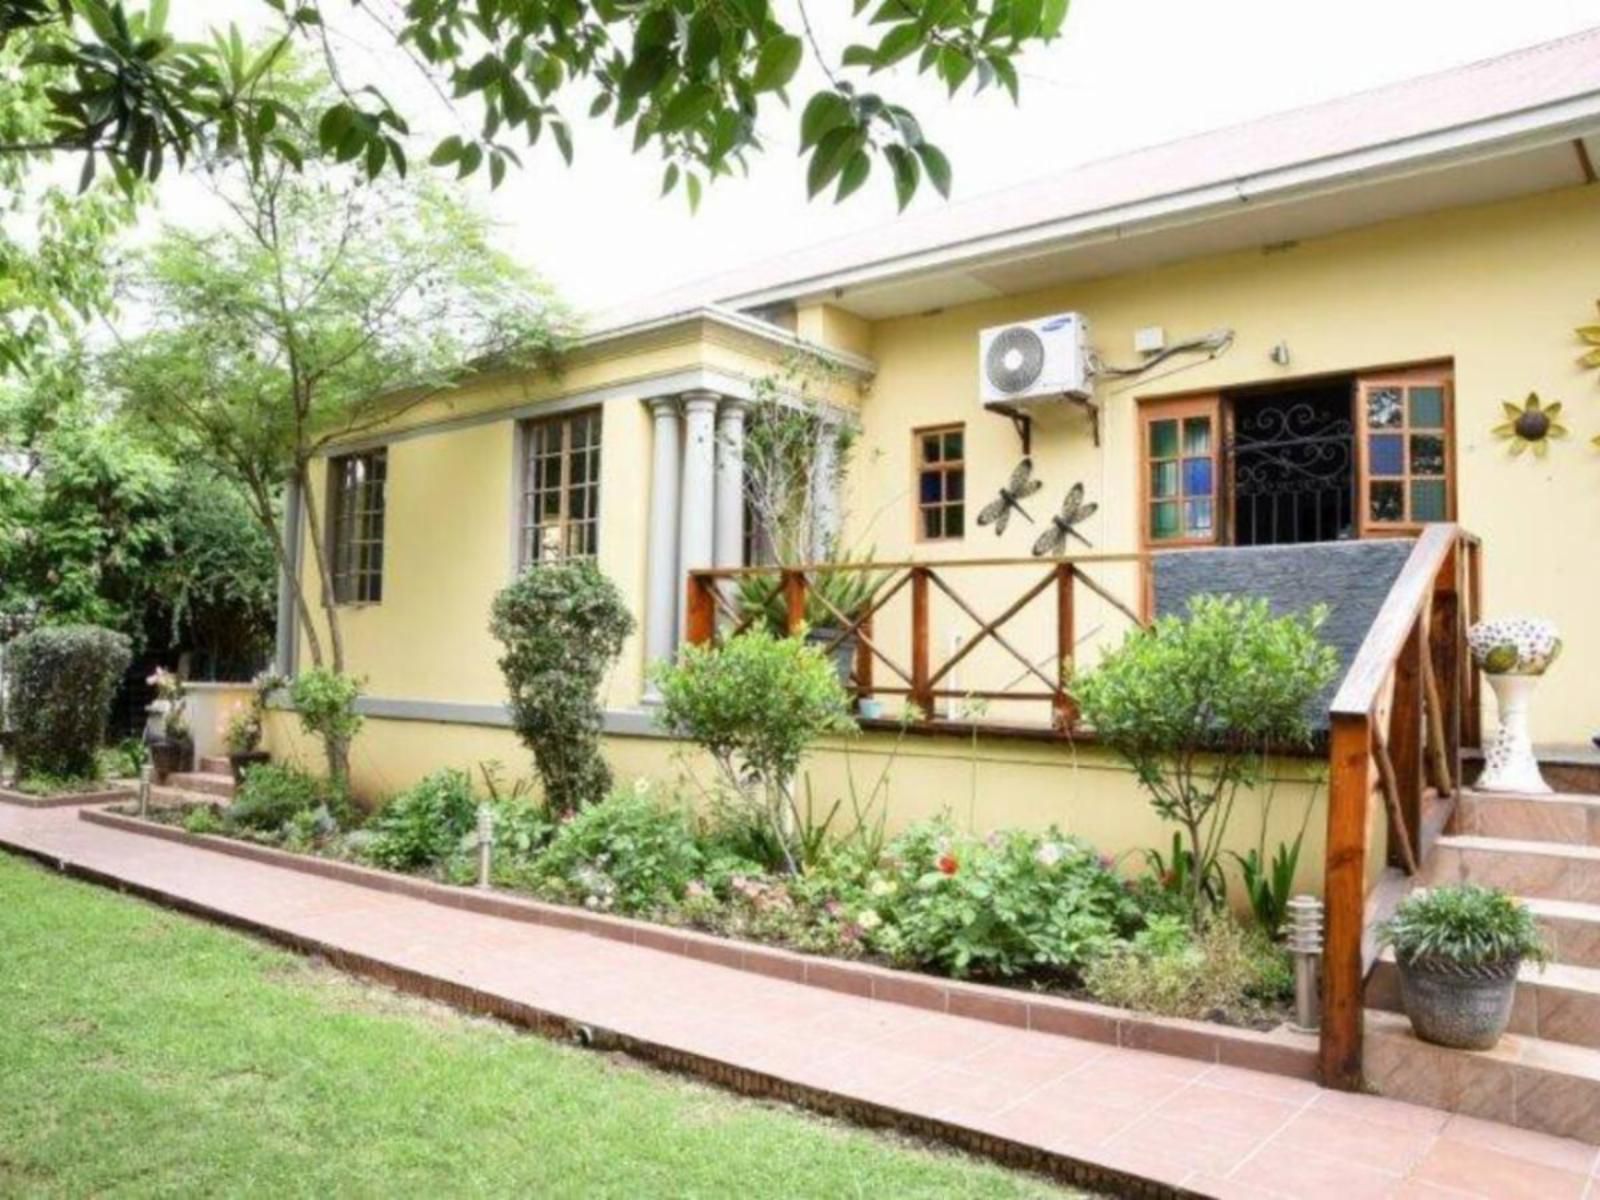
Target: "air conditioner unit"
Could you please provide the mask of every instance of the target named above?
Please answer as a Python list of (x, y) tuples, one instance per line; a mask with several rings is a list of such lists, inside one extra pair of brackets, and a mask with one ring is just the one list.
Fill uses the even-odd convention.
[(1036, 408), (1052, 401), (1070, 400), (1087, 401), (1093, 392), (1088, 362), (1088, 321), (1079, 313), (1066, 313), (1021, 323), (981, 330), (979, 347), (982, 402), (988, 407), (1010, 410)]

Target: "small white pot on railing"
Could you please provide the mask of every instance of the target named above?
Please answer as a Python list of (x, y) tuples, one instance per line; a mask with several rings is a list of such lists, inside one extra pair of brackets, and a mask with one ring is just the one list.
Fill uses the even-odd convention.
[(1496, 695), (1500, 726), (1485, 752), (1485, 765), (1474, 787), (1482, 791), (1543, 794), (1552, 791), (1543, 779), (1533, 750), (1529, 719), (1531, 697), (1540, 678), (1559, 655), (1562, 645), (1557, 629), (1550, 621), (1533, 618), (1512, 618), (1476, 623), (1468, 633), (1473, 662), (1483, 671)]

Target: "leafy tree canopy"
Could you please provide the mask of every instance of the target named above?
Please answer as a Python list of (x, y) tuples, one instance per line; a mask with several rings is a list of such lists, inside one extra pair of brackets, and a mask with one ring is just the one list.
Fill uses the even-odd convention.
[[(912, 112), (870, 87), (876, 73), (905, 61), (940, 80), (952, 94), (998, 86), (1018, 96), (1017, 58), (1030, 46), (1058, 36), (1069, 0), (852, 0), (855, 35), (836, 60), (821, 53), (804, 0), (789, 14), (776, 12), (768, 0), (409, 0), (386, 33), (441, 92), (479, 121), (476, 134), (444, 138), (430, 157), (466, 176), (484, 168), (497, 184), (524, 148), (548, 136), (569, 162), (573, 154), (572, 109), (586, 104), (588, 117), (632, 130), (635, 147), (654, 146), (664, 159), (663, 190), (682, 184), (695, 204), (706, 181), (741, 167), (763, 148), (756, 123), (772, 106), (796, 103), (789, 92), (809, 48), (827, 82), (800, 106), (797, 131), (812, 196), (831, 187), (839, 200), (862, 187), (876, 161), (886, 166), (903, 208), (924, 178), (948, 195), (951, 167)], [(301, 112), (261, 86), (278, 52), (293, 41), (312, 42), (340, 80), (340, 44), (326, 32), (329, 9), (367, 9), (355, 0), (259, 0), (282, 16), (282, 36), (261, 51), (247, 48), (235, 29), (204, 44), (180, 43), (166, 31), (168, 0), (129, 10), (120, 0), (0, 0), (0, 44), (24, 44), (27, 65), (68, 73), (71, 82), (53, 91), (49, 131), (9, 142), (85, 153), (84, 179), (92, 178), (97, 157), (104, 157), (125, 181), (156, 178), (170, 159), (182, 165), (203, 146), (242, 150), (259, 170), (270, 157), (300, 165), (304, 152), (289, 127), (314, 129), (319, 150), (341, 162), (357, 162), (369, 177), (406, 169), (407, 116), (377, 87), (346, 88), (315, 111)]]

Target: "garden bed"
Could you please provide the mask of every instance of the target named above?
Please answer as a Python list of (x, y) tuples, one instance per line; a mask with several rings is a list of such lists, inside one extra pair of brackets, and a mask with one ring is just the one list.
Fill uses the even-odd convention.
[(133, 792), (125, 786), (108, 783), (96, 783), (82, 788), (43, 793), (18, 790), (8, 787), (0, 787), (0, 802), (28, 808), (44, 809), (60, 807), (110, 804), (131, 798)]
[(541, 900), (501, 890), (465, 887), (216, 834), (192, 833), (178, 825), (105, 810), (86, 810), (79, 815), (86, 821), (496, 917), (558, 927), (827, 989), (1006, 1025), (1310, 1079), (1315, 1073), (1315, 1038), (1283, 1027), (1264, 1030), (1149, 1015), (1058, 995), (941, 977), (855, 960), (839, 959)]

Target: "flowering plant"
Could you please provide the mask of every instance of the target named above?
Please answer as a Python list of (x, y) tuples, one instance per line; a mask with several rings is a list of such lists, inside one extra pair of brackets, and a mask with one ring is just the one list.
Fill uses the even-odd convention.
[(170, 741), (180, 741), (186, 738), (189, 732), (186, 716), (186, 690), (183, 680), (174, 672), (158, 667), (145, 681), (156, 690), (157, 697), (164, 705), (162, 724), (164, 736)]

